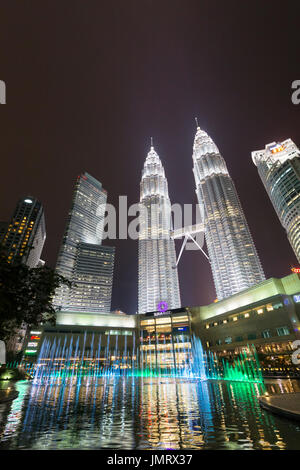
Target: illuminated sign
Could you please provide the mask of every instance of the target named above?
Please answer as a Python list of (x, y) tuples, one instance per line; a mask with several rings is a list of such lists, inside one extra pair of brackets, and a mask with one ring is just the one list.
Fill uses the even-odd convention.
[(32, 335), (30, 339), (33, 340), (40, 340), (40, 337), (35, 335)]
[(271, 147), (270, 148), (271, 152), (274, 154), (280, 152), (284, 150), (284, 146), (283, 146), (280, 144), (276, 144), (275, 146)]
[(295, 273), (300, 273), (300, 268), (291, 268), (291, 271)]
[(38, 343), (36, 342), (29, 342), (27, 345), (27, 347), (37, 347)]
[(163, 313), (168, 309), (168, 305), (167, 302), (163, 301), (161, 301), (158, 305), (157, 307), (158, 311)]
[[(171, 313), (170, 311), (166, 311), (162, 312), (160, 311), (158, 312), (154, 312), (154, 316), (156, 317), (157, 316), (170, 315)], [(151, 313), (150, 315), (152, 315)]]
[(37, 352), (37, 350), (25, 350), (25, 354), (27, 355), (36, 354)]
[(35, 335), (39, 335), (43, 332), (39, 331), (30, 331), (30, 334)]
[(294, 295), (293, 298), (296, 303), (300, 303), (300, 294), (296, 294), (298, 295)]

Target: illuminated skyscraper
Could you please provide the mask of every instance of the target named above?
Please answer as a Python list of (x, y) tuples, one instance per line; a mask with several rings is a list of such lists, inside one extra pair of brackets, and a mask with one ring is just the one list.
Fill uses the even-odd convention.
[(75, 266), (72, 279), (75, 285), (72, 291), (71, 307), (77, 311), (84, 312), (110, 312), (113, 281), (114, 257), (115, 247), (84, 243), (79, 243), (75, 262)]
[[(31, 268), (36, 268), (40, 266), (40, 258), (44, 245), (46, 237), (45, 220), (43, 206), (39, 201), (31, 197), (24, 197), (18, 201), (17, 205), (12, 218), (8, 224), (0, 223), (0, 242), (10, 264), (14, 264), (20, 262)], [(7, 344), (7, 350), (17, 352), (21, 350), (28, 326), (23, 322), (17, 334), (13, 335)]]
[(300, 263), (300, 157), (300, 151), (290, 138), (281, 143), (273, 143), (266, 145), (265, 149), (252, 152), (252, 159), (257, 168), (262, 181), (282, 225), (286, 231), (288, 239), (294, 251), (299, 263)]
[(163, 301), (167, 303), (169, 308), (177, 308), (181, 306), (177, 267), (175, 267), (176, 263), (176, 257), (174, 241), (170, 236), (170, 232), (172, 228), (171, 217), (171, 205), (168, 193), (168, 185), (163, 166), (158, 155), (152, 145), (144, 165), (140, 187), (141, 220), (139, 236), (139, 258), (138, 281), (138, 309), (139, 313), (151, 312), (156, 310), (159, 303)]
[(75, 187), (72, 203), (67, 222), (65, 233), (59, 254), (56, 268), (57, 272), (73, 282), (74, 286), (70, 289), (64, 286), (58, 289), (54, 301), (55, 305), (64, 311), (93, 312), (110, 312), (111, 303), (112, 285), (114, 261), (114, 248), (101, 246), (103, 233), (107, 193), (102, 187), (101, 183), (86, 172), (78, 177)]
[(217, 297), (220, 300), (265, 280), (265, 278), (247, 222), (245, 217), (233, 182), (229, 174), (224, 160), (215, 144), (206, 132), (197, 127), (193, 149), (193, 169), (196, 185), (196, 191), (205, 228), (205, 235)]
[(45, 220), (43, 206), (39, 201), (31, 197), (26, 197), (19, 200), (12, 218), (6, 229), (4, 223), (2, 226), (1, 244), (7, 254), (7, 258), (10, 264), (18, 260), (32, 268), (37, 267), (40, 259), (41, 252), (42, 252), (46, 237)]

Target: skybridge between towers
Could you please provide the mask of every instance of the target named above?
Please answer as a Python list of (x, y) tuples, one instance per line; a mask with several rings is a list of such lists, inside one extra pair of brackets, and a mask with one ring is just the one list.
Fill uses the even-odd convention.
[[(177, 267), (181, 257), (184, 249), (188, 241), (191, 240), (195, 245), (203, 254), (210, 263), (210, 261), (208, 256), (203, 249), (204, 241), (204, 223), (192, 225), (171, 231), (171, 239), (180, 239), (184, 237), (180, 252), (177, 259), (176, 264), (173, 268), (174, 270)], [(198, 241), (193, 237), (198, 234)]]

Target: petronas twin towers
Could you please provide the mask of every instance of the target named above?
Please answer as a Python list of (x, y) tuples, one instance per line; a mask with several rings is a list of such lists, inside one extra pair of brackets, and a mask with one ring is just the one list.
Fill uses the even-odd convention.
[(218, 300), (225, 298), (265, 280), (264, 273), (244, 214), (238, 196), (234, 183), (230, 176), (225, 162), (213, 140), (206, 133), (198, 127), (195, 137), (193, 151), (194, 175), (198, 200), (204, 221), (206, 243), (208, 250), (216, 292)]
[[(193, 150), (193, 169), (196, 187), (196, 192), (204, 225), (205, 237), (218, 301), (265, 280), (265, 278), (248, 225), (233, 182), (229, 174), (224, 160), (215, 144), (206, 132), (197, 127)], [(139, 237), (138, 309), (139, 313), (157, 311), (161, 302), (170, 309), (181, 307), (180, 294), (174, 241), (172, 237), (171, 206), (168, 191), (168, 185), (163, 166), (152, 144), (144, 165), (140, 187), (140, 201), (142, 213)]]
[(144, 165), (140, 187), (140, 205), (143, 210), (141, 220), (139, 236), (139, 263), (138, 286), (138, 308), (140, 313), (155, 311), (161, 302), (165, 302), (169, 308), (176, 308), (181, 306), (177, 267), (175, 270), (176, 256), (174, 240), (171, 237), (171, 205), (168, 192), (168, 185), (163, 166), (160, 159), (152, 145)]

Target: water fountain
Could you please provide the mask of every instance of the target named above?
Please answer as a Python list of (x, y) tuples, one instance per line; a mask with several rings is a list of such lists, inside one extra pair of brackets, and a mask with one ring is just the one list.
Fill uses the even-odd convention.
[[(123, 348), (119, 339), (119, 335), (115, 335), (114, 344), (112, 335), (106, 335), (106, 343), (105, 345), (101, 334), (92, 334), (87, 346), (87, 335), (85, 331), (81, 348), (79, 336), (73, 335), (62, 338), (51, 338), (45, 337), (41, 347), (38, 359), (36, 364), (30, 364), (23, 361), (21, 365), (33, 379), (33, 383), (47, 382), (51, 383), (71, 380), (80, 383), (83, 377), (164, 377), (184, 379), (211, 380), (222, 380), (263, 383), (262, 377), (256, 351), (254, 346), (248, 346), (246, 351), (238, 355), (230, 362), (214, 353), (203, 350), (200, 338), (193, 335), (189, 343), (183, 342), (183, 337), (177, 336), (175, 341), (159, 343), (153, 344), (153, 337), (145, 344), (137, 347), (135, 334), (132, 339), (132, 346), (128, 346), (126, 336), (123, 342)], [(17, 367), (18, 363), (13, 363), (11, 367)]]

